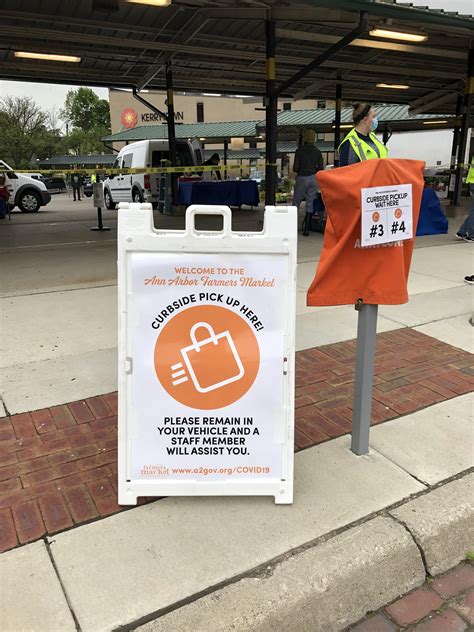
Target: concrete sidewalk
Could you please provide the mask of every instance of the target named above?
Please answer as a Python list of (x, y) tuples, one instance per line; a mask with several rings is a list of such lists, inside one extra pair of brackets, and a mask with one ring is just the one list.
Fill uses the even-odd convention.
[[(148, 632), (303, 631), (337, 632), (425, 581), (427, 575), (437, 575), (459, 563), (474, 546), (472, 394), (465, 394), (375, 426), (371, 431), (371, 451), (359, 458), (351, 453), (348, 434), (302, 451), (295, 456), (295, 504), (281, 507), (264, 498), (167, 498), (43, 538), (0, 555), (2, 628), (8, 632), (106, 631), (141, 628)], [(26, 262), (41, 261), (39, 270), (21, 287), (14, 278), (2, 303), (3, 327), (9, 332), (0, 361), (3, 398), (9, 413), (35, 410), (116, 390), (116, 332), (115, 283), (110, 244), (79, 245), (74, 252), (93, 253), (94, 265), (88, 264), (89, 278), (72, 277), (71, 284), (62, 284), (58, 270), (63, 249), (34, 243), (42, 259), (36, 259), (28, 248)], [(463, 350), (473, 353), (473, 330), (468, 321), (473, 309), (472, 288), (462, 282), (474, 269), (471, 244), (453, 241), (452, 235), (417, 239), (410, 279), (410, 302), (406, 305), (380, 308), (378, 332), (408, 327)], [(357, 315), (352, 307), (306, 309), (303, 296), (316, 268), (322, 241), (318, 234), (301, 241), (298, 271), (297, 349), (305, 349), (355, 338)], [(76, 255), (65, 263), (65, 276), (78, 261)], [(451, 234), (462, 219), (451, 221)]]
[[(0, 571), (4, 581), (3, 618), (8, 624), (5, 630), (73, 630), (75, 620), (83, 632), (97, 632), (121, 628), (134, 629), (141, 623), (156, 619), (147, 629), (156, 631), (293, 630), (337, 631), (425, 581), (426, 574), (436, 575), (459, 563), (474, 544), (473, 474), (469, 474), (472, 458), (472, 397), (468, 394), (373, 429), (371, 454), (358, 458), (351, 453), (349, 436), (334, 440), (296, 454), (296, 489), (294, 506), (277, 506), (268, 498), (168, 498), (51, 537), (0, 556)], [(418, 445), (416, 460), (406, 456), (407, 448)], [(430, 424), (430, 433), (419, 440), (422, 430), (418, 424)], [(446, 451), (447, 440), (456, 445), (456, 451)]]

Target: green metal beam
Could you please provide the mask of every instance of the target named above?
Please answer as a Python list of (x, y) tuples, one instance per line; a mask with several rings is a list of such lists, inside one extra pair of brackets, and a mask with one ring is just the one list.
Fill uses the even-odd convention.
[[(474, 28), (474, 18), (461, 15), (439, 12), (432, 9), (426, 9), (419, 7), (405, 6), (397, 4), (382, 3), (375, 0), (337, 0), (337, 8), (339, 9), (356, 12), (363, 11), (367, 11), (372, 16), (378, 16), (411, 22), (418, 26), (422, 23), (471, 30)], [(303, 3), (315, 7), (319, 7), (324, 6), (333, 9), (335, 9), (334, 0), (299, 0)]]

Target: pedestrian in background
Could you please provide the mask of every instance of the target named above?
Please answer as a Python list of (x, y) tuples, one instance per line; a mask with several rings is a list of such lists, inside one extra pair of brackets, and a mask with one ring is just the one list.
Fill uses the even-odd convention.
[(77, 197), (77, 201), (81, 201), (81, 189), (83, 181), (82, 176), (80, 173), (73, 173), (71, 177), (71, 182), (73, 193), (73, 201), (76, 201), (76, 195)]
[(10, 195), (8, 189), (6, 185), (6, 178), (4, 174), (0, 174), (0, 219), (4, 219), (9, 212), (8, 201)]
[[(466, 179), (466, 183), (468, 184), (470, 191), (470, 210), (468, 215), (456, 234), (456, 238), (459, 239), (470, 242), (474, 242), (474, 156), (473, 156)], [(464, 279), (469, 283), (474, 283), (474, 277), (472, 281), (467, 281), (468, 276)]]
[[(221, 181), (222, 179), (221, 174), (219, 169), (214, 169), (216, 170), (202, 172), (199, 174), (203, 176), (203, 180), (208, 180), (208, 181), (212, 180), (214, 173), (216, 180)], [(203, 166), (214, 166), (218, 167), (220, 163), (220, 157), (217, 152), (212, 154), (210, 158), (204, 162), (203, 161)]]
[(366, 103), (356, 103), (353, 107), (353, 112), (352, 116), (354, 124), (354, 128), (346, 135), (339, 147), (339, 164), (341, 167), (357, 163), (364, 160), (388, 157), (388, 151), (384, 144), (374, 135), (379, 123), (375, 112), (371, 105)]
[(314, 201), (318, 192), (317, 182), (315, 177), (316, 173), (324, 168), (324, 163), (321, 151), (314, 144), (316, 135), (313, 129), (306, 129), (303, 135), (303, 144), (296, 150), (293, 167), (293, 170), (296, 174), (296, 179), (293, 200), (293, 204), (298, 210), (303, 199), (306, 199), (306, 214), (303, 229), (303, 235), (308, 236), (313, 210)]
[[(470, 204), (470, 211), (468, 216), (456, 234), (456, 238), (469, 242), (474, 242), (474, 157), (473, 155), (466, 180), (469, 187), (471, 199)], [(470, 285), (474, 285), (474, 275), (469, 275), (464, 277), (464, 281)], [(474, 327), (474, 321), (472, 316), (469, 323)]]

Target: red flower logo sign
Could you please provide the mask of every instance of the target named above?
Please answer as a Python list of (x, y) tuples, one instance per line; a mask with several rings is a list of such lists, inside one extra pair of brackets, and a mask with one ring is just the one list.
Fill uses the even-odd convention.
[(137, 125), (138, 119), (137, 114), (135, 110), (131, 108), (125, 108), (122, 112), (121, 118), (121, 122), (124, 127), (129, 129), (134, 127)]

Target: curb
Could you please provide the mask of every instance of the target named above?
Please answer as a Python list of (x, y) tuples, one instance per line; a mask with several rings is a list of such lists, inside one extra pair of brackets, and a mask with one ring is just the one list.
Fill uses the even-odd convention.
[(468, 474), (462, 478), (443, 485), (381, 516), (339, 534), (327, 541), (299, 552), (253, 577), (245, 578), (171, 612), (140, 627), (132, 628), (144, 632), (208, 632), (211, 620), (214, 632), (272, 632), (277, 629), (281, 632), (338, 632), (405, 593), (423, 584), (428, 574), (439, 574), (457, 565), (474, 546), (474, 506), (471, 500), (474, 474)]
[(424, 560), (427, 573), (432, 576), (440, 574), (455, 566), (466, 558), (466, 552), (474, 550), (474, 472), (460, 479), (452, 481), (389, 512), (392, 517), (405, 526), (412, 536), (420, 549)]
[(362, 618), (368, 610), (376, 609), (406, 592), (422, 584), (425, 579), (425, 571), (419, 550), (407, 530), (389, 517), (377, 517), (364, 524), (350, 529), (319, 545), (301, 552), (284, 561), (274, 568), (268, 567), (268, 574), (260, 577), (246, 578), (139, 628), (143, 632), (186, 632), (209, 632), (209, 622), (213, 620), (213, 632), (237, 630), (241, 632), (295, 632), (335, 632)]

